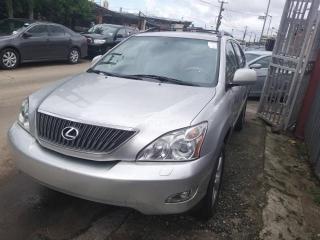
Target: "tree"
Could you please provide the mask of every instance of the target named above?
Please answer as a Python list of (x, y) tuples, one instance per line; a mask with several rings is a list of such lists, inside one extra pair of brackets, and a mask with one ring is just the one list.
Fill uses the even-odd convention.
[(28, 0), (28, 11), (29, 19), (32, 20), (34, 19), (34, 1), (32, 0)]
[(13, 5), (12, 0), (6, 0), (6, 2), (7, 14), (9, 18), (13, 18), (14, 16), (13, 9)]

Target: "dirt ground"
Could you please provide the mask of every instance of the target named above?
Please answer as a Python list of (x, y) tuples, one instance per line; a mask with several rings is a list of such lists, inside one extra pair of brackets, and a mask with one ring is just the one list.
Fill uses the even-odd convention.
[(73, 66), (62, 64), (32, 64), (13, 71), (0, 71), (0, 240), (18, 240), (22, 239), (39, 240), (51, 240), (122, 239), (168, 239), (172, 240), (221, 239), (318, 239), (318, 233), (320, 220), (319, 207), (316, 203), (313, 190), (320, 186), (313, 177), (299, 144), (287, 138), (268, 132), (266, 127), (256, 116), (257, 101), (249, 101), (247, 113), (247, 123), (242, 132), (235, 132), (227, 148), (227, 156), (222, 190), (216, 214), (209, 222), (202, 222), (194, 218), (189, 214), (166, 216), (145, 216), (134, 210), (95, 203), (68, 196), (49, 189), (40, 185), (27, 176), (17, 171), (6, 144), (6, 131), (15, 119), (22, 99), (35, 90), (58, 79), (84, 71), (90, 63), (85, 62)]

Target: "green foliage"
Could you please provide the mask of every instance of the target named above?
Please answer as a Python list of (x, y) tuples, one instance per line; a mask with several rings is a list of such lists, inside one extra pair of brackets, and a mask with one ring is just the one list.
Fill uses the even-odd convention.
[[(14, 12), (14, 17), (30, 18), (28, 17), (33, 14), (35, 19), (44, 20), (50, 21), (63, 24), (70, 27), (74, 27), (75, 23), (81, 21), (92, 21), (94, 18), (94, 5), (90, 1), (86, 0), (12, 0)], [(6, 8), (0, 13), (0, 15), (7, 16), (9, 14), (4, 13)], [(30, 11), (30, 5), (33, 10)]]

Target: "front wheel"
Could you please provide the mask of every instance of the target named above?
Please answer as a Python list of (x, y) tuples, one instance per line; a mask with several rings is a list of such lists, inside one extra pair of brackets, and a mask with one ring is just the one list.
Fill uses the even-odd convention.
[(194, 214), (199, 218), (203, 220), (208, 220), (214, 215), (219, 196), (222, 182), (222, 178), (224, 169), (225, 153), (224, 148), (221, 152), (216, 164), (215, 168), (212, 174), (209, 184), (206, 195), (205, 196), (194, 210)]
[(72, 64), (77, 64), (79, 62), (80, 56), (80, 51), (78, 49), (75, 48), (71, 49), (71, 50), (69, 54), (69, 62)]
[(8, 48), (3, 50), (2, 50), (0, 54), (1, 61), (0, 64), (2, 68), (7, 69), (13, 69), (17, 67), (19, 63), (19, 54), (13, 49)]

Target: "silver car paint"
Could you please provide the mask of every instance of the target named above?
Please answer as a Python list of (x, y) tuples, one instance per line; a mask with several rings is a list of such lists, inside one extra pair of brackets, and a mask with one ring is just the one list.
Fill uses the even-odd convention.
[[(222, 37), (221, 42), (220, 72), (217, 86), (210, 88), (195, 87), (147, 82), (100, 76), (86, 73), (60, 82), (30, 96), (30, 115), (31, 135), (14, 123), (8, 134), (10, 144), (19, 168), (42, 183), (63, 192), (83, 198), (115, 205), (132, 207), (144, 213), (153, 214), (163, 214), (184, 212), (196, 205), (206, 192), (210, 177), (217, 158), (225, 141), (232, 129), (246, 102), (248, 87), (227, 87), (225, 79), (225, 46), (227, 41), (232, 40), (228, 37)], [(35, 114), (37, 109), (81, 121), (99, 125), (109, 125), (137, 129), (139, 133), (116, 151), (107, 156), (102, 156), (94, 161), (81, 160), (67, 156), (71, 155), (84, 159), (90, 157), (62, 151), (58, 153), (40, 146), (36, 138), (35, 123)], [(205, 140), (201, 151), (201, 158), (195, 161), (170, 163), (152, 162), (136, 162), (136, 156), (145, 146), (160, 136), (170, 131), (204, 122), (208, 121), (208, 128)], [(165, 199), (173, 194), (188, 190), (197, 188), (196, 195), (189, 201), (177, 204), (165, 204)], [(217, 38), (209, 34), (183, 33), (170, 33), (172, 37), (209, 38), (213, 41)], [(158, 35), (166, 36), (164, 32)]]

